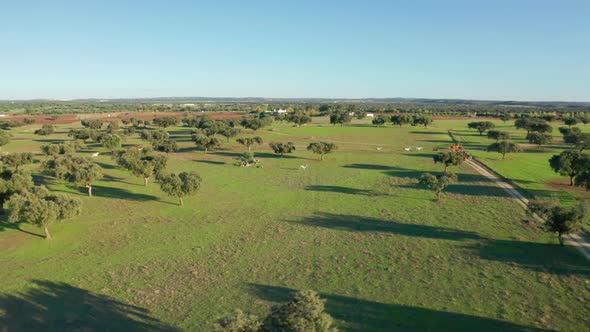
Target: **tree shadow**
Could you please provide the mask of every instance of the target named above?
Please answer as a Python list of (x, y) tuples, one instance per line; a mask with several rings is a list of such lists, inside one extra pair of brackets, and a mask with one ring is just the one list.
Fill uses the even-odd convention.
[[(4, 231), (7, 229), (11, 229), (19, 231), (26, 234), (42, 238), (46, 237), (42, 234), (40, 234), (28, 231), (20, 228), (20, 224), (23, 222), (17, 222), (13, 223), (6, 220), (0, 220), (0, 232)], [(4, 219), (6, 218), (1, 218)]]
[(313, 185), (309, 185), (304, 188), (305, 190), (323, 192), (330, 192), (350, 194), (356, 195), (375, 196), (388, 196), (388, 194), (382, 193), (374, 190), (360, 189), (346, 187), (338, 186), (333, 186)]
[(0, 318), (0, 326), (6, 331), (180, 331), (175, 328), (166, 324), (151, 316), (148, 309), (123, 303), (113, 298), (93, 293), (66, 283), (43, 280), (32, 280), (34, 287), (26, 291), (12, 295), (0, 295), (0, 312), (5, 313)]
[(344, 215), (328, 213), (316, 213), (312, 216), (298, 221), (290, 221), (291, 223), (317, 227), (330, 228), (338, 230), (366, 232), (379, 232), (388, 233), (406, 236), (439, 239), (450, 240), (483, 239), (477, 233), (462, 231), (443, 227), (426, 225), (412, 224), (407, 224), (391, 220), (385, 220), (369, 217), (353, 215)]
[[(334, 294), (320, 293), (320, 297), (326, 300), (326, 311), (337, 320), (342, 330), (351, 331), (490, 331), (544, 331), (546, 330), (516, 324), (511, 322), (484, 317), (480, 317), (466, 314), (449, 312), (398, 304), (389, 304)], [(262, 300), (283, 303), (289, 301), (297, 290), (284, 287), (251, 283), (247, 285), (253, 294)]]
[(208, 164), (217, 165), (224, 165), (227, 163), (223, 161), (205, 160), (195, 160), (195, 162)]
[(374, 164), (354, 163), (353, 164), (349, 164), (342, 166), (345, 168), (361, 169), (370, 170), (381, 170), (385, 171), (392, 170), (400, 170), (401, 168), (393, 166), (382, 165)]
[(513, 264), (536, 271), (552, 273), (562, 275), (578, 274), (586, 277), (590, 276), (590, 265), (583, 256), (572, 248), (562, 247), (557, 243), (557, 237), (555, 237), (555, 243), (544, 243), (526, 242), (506, 240), (494, 240), (490, 239), (471, 244), (467, 248), (474, 251), (480, 258), (487, 260)]
[(101, 168), (106, 169), (116, 169), (119, 168), (115, 165), (109, 164), (102, 162), (96, 162), (96, 164), (98, 164)]
[[(114, 187), (110, 187), (98, 185), (92, 185), (92, 192), (94, 197), (113, 198), (127, 200), (141, 201), (156, 200), (160, 200), (156, 196), (132, 192), (128, 190)], [(79, 186), (71, 186), (77, 191), (79, 195), (83, 196), (87, 196), (88, 193), (87, 188)]]
[(35, 138), (37, 139), (32, 139), (34, 140), (32, 141), (39, 142), (47, 144), (56, 144), (63, 143), (67, 140), (65, 139), (55, 139), (45, 138), (46, 139), (39, 138)]

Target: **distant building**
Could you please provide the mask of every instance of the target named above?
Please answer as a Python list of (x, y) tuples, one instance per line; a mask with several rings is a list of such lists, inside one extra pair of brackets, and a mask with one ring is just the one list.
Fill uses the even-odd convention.
[(283, 109), (276, 109), (272, 111), (271, 112), (271, 113), (276, 114), (286, 114), (287, 112), (287, 110)]
[(374, 117), (374, 113), (367, 113), (366, 116), (369, 117), (373, 118)]

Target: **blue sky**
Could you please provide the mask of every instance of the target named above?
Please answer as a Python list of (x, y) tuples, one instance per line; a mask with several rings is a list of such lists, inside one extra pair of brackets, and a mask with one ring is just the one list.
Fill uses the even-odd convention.
[(81, 1), (18, 1), (2, 0), (0, 16), (0, 99), (61, 98), (106, 98), (176, 96), (247, 97), (403, 97), (590, 101), (590, 0), (473, 0), (307, 1), (148, 1)]

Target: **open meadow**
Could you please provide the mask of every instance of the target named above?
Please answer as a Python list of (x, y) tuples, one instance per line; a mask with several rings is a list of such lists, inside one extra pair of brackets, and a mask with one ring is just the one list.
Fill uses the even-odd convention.
[[(241, 136), (261, 135), (265, 143), (253, 147), (262, 168), (234, 166), (245, 147), (221, 137), (221, 148), (206, 153), (196, 149), (188, 127), (169, 127), (170, 138), (178, 142), (180, 151), (169, 154), (169, 171), (196, 171), (204, 180), (199, 192), (178, 205), (178, 200), (163, 193), (154, 179), (146, 187), (141, 179), (118, 167), (106, 148), (91, 141), (79, 154), (101, 153), (95, 160), (102, 168), (105, 176), (93, 186), (94, 197), (87, 197), (85, 188), (64, 183), (40, 172), (41, 144), (71, 140), (66, 133), (81, 124), (58, 124), (56, 133), (47, 137), (32, 134), (39, 124), (11, 129), (12, 141), (1, 152), (35, 152), (35, 164), (26, 166), (33, 170), (35, 182), (83, 200), (82, 215), (52, 226), (52, 241), (42, 239), (43, 230), (28, 224), (11, 224), (4, 214), (0, 223), (0, 325), (12, 330), (74, 330), (82, 326), (102, 330), (107, 319), (112, 330), (176, 330), (209, 331), (217, 320), (237, 308), (262, 315), (272, 304), (285, 301), (294, 290), (312, 289), (320, 293), (338, 328), (344, 331), (414, 331), (437, 330), (476, 331), (545, 330), (582, 331), (590, 327), (590, 263), (571, 246), (560, 247), (556, 237), (529, 225), (526, 213), (507, 193), (466, 165), (451, 168), (459, 177), (459, 182), (448, 187), (440, 201), (417, 181), (424, 172), (442, 173), (443, 166), (432, 163), (433, 148), (447, 147), (451, 142), (447, 130), (454, 129), (466, 147), (483, 162), (533, 195), (548, 196), (555, 194), (565, 201), (589, 195), (584, 191), (563, 186), (565, 179), (549, 169), (548, 158), (564, 148), (558, 141), (560, 135), (555, 125), (556, 144), (541, 150), (532, 146), (522, 153), (509, 154), (504, 161), (498, 153), (479, 151), (492, 141), (467, 128), (468, 120), (436, 120), (431, 127), (372, 126), (367, 120), (355, 120), (348, 126), (331, 126), (325, 118), (315, 118), (313, 123), (300, 127), (277, 122), (255, 133), (245, 130)], [(339, 147), (323, 160), (305, 149), (313, 141), (332, 141)], [(268, 142), (294, 142), (297, 151), (282, 157), (273, 153)], [(521, 144), (526, 133), (516, 131), (511, 122), (494, 121), (499, 128), (512, 130)], [(124, 142), (125, 147), (146, 144), (135, 134)]]

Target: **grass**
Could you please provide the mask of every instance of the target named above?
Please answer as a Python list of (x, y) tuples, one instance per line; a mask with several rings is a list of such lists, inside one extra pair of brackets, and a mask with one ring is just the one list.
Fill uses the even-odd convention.
[[(214, 321), (238, 308), (263, 315), (273, 303), (286, 299), (293, 290), (315, 289), (327, 300), (327, 308), (341, 329), (353, 331), (430, 330), (513, 330), (536, 329), (580, 331), (589, 325), (590, 264), (572, 248), (560, 248), (556, 238), (524, 224), (525, 213), (504, 192), (465, 166), (452, 169), (459, 174), (460, 182), (449, 187), (441, 202), (434, 202), (434, 193), (416, 184), (422, 172), (441, 172), (442, 168), (431, 161), (432, 148), (449, 145), (448, 128), (466, 128), (466, 121), (438, 121), (433, 128), (376, 128), (361, 122), (351, 126), (333, 127), (321, 122), (299, 128), (281, 123), (257, 133), (267, 141), (293, 141), (298, 148), (294, 154), (280, 158), (271, 153), (266, 143), (253, 148), (264, 168), (244, 168), (233, 166), (234, 158), (245, 149), (234, 142), (224, 144), (222, 149), (208, 153), (193, 150), (188, 129), (170, 127), (184, 152), (170, 155), (169, 169), (173, 171), (195, 170), (204, 178), (202, 190), (181, 207), (160, 191), (156, 182), (144, 188), (143, 181), (117, 168), (102, 148), (91, 144), (87, 152), (102, 151), (98, 158), (107, 176), (95, 185), (93, 198), (84, 197), (84, 190), (35, 174), (53, 190), (67, 193), (83, 199), (83, 216), (53, 226), (51, 243), (9, 226), (4, 219), (0, 224), (0, 326), (27, 329), (64, 330), (88, 327), (101, 330), (110, 326), (140, 330), (210, 330)], [(57, 134), (42, 139), (31, 134), (35, 126), (18, 128), (4, 151), (38, 151), (42, 140), (68, 139), (65, 134), (70, 126), (63, 125)], [(335, 141), (340, 148), (321, 162), (304, 148), (308, 143), (319, 139)], [(39, 229), (21, 223), (23, 231), (40, 233)], [(406, 146), (423, 146), (423, 151), (404, 152)], [(141, 144), (134, 137), (125, 144)], [(302, 163), (310, 166), (304, 171), (298, 168)], [(525, 154), (510, 156), (515, 161)]]

